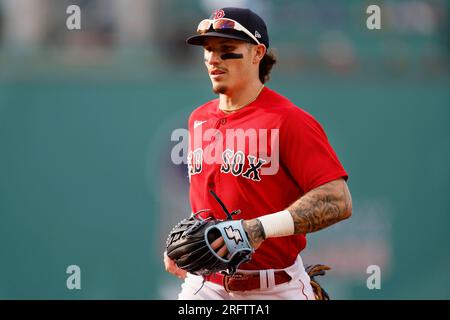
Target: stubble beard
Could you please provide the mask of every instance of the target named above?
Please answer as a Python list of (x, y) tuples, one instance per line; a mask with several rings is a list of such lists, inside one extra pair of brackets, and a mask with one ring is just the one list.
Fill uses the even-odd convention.
[(227, 86), (218, 84), (214, 85), (213, 83), (212, 91), (216, 94), (224, 94), (226, 93), (228, 89)]

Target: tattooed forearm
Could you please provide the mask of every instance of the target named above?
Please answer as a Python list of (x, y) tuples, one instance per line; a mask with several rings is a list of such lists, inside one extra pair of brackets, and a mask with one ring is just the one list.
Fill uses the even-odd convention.
[(258, 219), (254, 219), (250, 220), (247, 220), (243, 222), (243, 224), (244, 228), (247, 233), (250, 243), (254, 249), (258, 248), (261, 243), (265, 240), (265, 236), (263, 227), (261, 223)]
[[(340, 179), (325, 184), (310, 191), (294, 203), (287, 209), (293, 217), (295, 234), (305, 234), (320, 230), (346, 218), (350, 217), (352, 210), (352, 206), (351, 197), (347, 186), (344, 180)], [(264, 228), (259, 219), (243, 220), (243, 226), (248, 236), (250, 243), (254, 249), (258, 248), (266, 238)]]
[(295, 234), (302, 234), (314, 232), (327, 227), (349, 217), (351, 214), (352, 207), (350, 194), (347, 186), (344, 180), (341, 179), (330, 182), (310, 191), (289, 207), (288, 210), (294, 218)]

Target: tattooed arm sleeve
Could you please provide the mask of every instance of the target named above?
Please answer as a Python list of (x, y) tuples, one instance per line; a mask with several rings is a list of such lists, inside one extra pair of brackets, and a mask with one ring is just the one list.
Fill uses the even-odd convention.
[(351, 196), (346, 183), (343, 179), (339, 179), (330, 182), (311, 190), (291, 205), (288, 209), (294, 220), (295, 234), (304, 234), (317, 231), (332, 225), (351, 216), (352, 212), (352, 203)]
[[(346, 183), (343, 179), (338, 179), (322, 185), (308, 192), (295, 202), (287, 209), (293, 217), (295, 234), (304, 234), (317, 231), (332, 225), (351, 216), (352, 212), (352, 199)], [(255, 249), (258, 248), (265, 239), (264, 230), (262, 224), (258, 219), (244, 221), (244, 227), (249, 237), (250, 242)]]

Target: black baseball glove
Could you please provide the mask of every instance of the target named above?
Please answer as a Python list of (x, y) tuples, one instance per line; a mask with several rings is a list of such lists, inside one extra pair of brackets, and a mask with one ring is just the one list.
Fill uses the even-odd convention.
[[(241, 263), (249, 261), (254, 250), (250, 244), (245, 231), (242, 225), (242, 220), (232, 220), (232, 214), (239, 214), (239, 210), (232, 213), (228, 212), (222, 202), (216, 198), (223, 207), (228, 219), (226, 220), (203, 219), (198, 216), (200, 212), (178, 223), (170, 232), (166, 242), (167, 252), (168, 257), (175, 261), (176, 265), (187, 272), (199, 275), (204, 275), (225, 270), (228, 274), (233, 274)], [(220, 237), (223, 237), (225, 245), (227, 246), (228, 252), (224, 257), (219, 256), (210, 244)]]

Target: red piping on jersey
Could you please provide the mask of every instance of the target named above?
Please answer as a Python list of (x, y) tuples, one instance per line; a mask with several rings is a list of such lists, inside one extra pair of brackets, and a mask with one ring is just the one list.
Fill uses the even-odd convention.
[(302, 285), (302, 294), (305, 296), (306, 300), (309, 300), (308, 296), (306, 295), (304, 291), (305, 287), (305, 286), (301, 279), (299, 280)]

